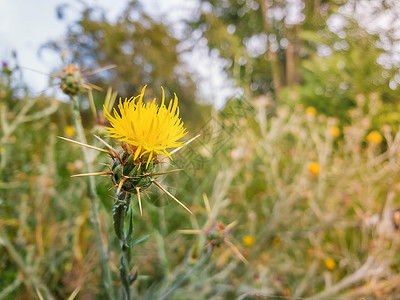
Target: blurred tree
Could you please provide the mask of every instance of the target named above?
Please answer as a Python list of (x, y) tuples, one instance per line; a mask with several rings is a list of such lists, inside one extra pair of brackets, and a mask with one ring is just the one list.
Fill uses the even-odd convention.
[[(146, 95), (148, 100), (154, 97), (161, 98), (161, 86), (165, 87), (167, 100), (174, 95), (170, 93), (176, 93), (180, 101), (181, 112), (190, 123), (201, 119), (201, 110), (195, 100), (196, 86), (186, 69), (179, 59), (179, 54), (176, 48), (180, 41), (173, 37), (168, 28), (147, 15), (138, 1), (130, 1), (120, 17), (115, 22), (110, 22), (106, 19), (104, 9), (89, 6), (85, 1), (79, 1), (84, 7), (81, 14), (76, 23), (69, 26), (68, 32), (65, 42), (55, 41), (50, 42), (45, 46), (60, 52), (72, 55), (72, 60), (81, 66), (91, 70), (115, 63), (116, 68), (110, 71), (97, 74), (90, 78), (90, 82), (102, 87), (111, 86), (119, 92), (120, 97), (128, 97), (139, 94), (144, 85), (148, 85)], [(59, 18), (63, 18), (68, 5), (59, 6), (57, 13)], [(204, 106), (202, 110), (207, 110)]]
[[(243, 88), (246, 96), (251, 99), (263, 94), (267, 94), (280, 101), (292, 104), (299, 103), (315, 106), (319, 112), (346, 119), (348, 115), (348, 110), (356, 105), (356, 95), (377, 92), (386, 105), (381, 111), (398, 109), (399, 98), (389, 87), (389, 83), (395, 74), (395, 69), (376, 63), (385, 50), (377, 47), (379, 36), (363, 29), (355, 19), (341, 15), (338, 10), (345, 5), (356, 12), (357, 1), (329, 0), (258, 0), (234, 0), (212, 1), (201, 0), (199, 19), (189, 22), (191, 29), (188, 33), (188, 39), (206, 39), (209, 48), (218, 50), (221, 57), (229, 62), (224, 70), (234, 78), (238, 86)], [(342, 28), (334, 33), (330, 24), (337, 21)], [(381, 10), (388, 10), (387, 5)]]
[(235, 78), (239, 86), (246, 86), (250, 95), (255, 96), (271, 92), (278, 96), (284, 86), (293, 85), (299, 82), (301, 78), (298, 73), (298, 64), (300, 57), (304, 57), (308, 54), (306, 46), (298, 34), (303, 30), (311, 29), (317, 31), (324, 28), (326, 19), (332, 11), (336, 9), (341, 1), (291, 1), (277, 0), (271, 1), (239, 0), (207, 1), (203, 0), (201, 4), (201, 12), (199, 18), (190, 24), (193, 31), (199, 31), (203, 34), (197, 36), (207, 38), (209, 49), (217, 49), (222, 57), (230, 61), (225, 70)]
[[(349, 120), (348, 110), (358, 105), (368, 106), (369, 98), (379, 98), (385, 105), (379, 115), (379, 119), (389, 111), (395, 112), (399, 110), (400, 99), (396, 92), (389, 87), (390, 80), (395, 76), (395, 68), (388, 69), (376, 62), (385, 50), (375, 47), (379, 37), (367, 33), (351, 20), (346, 20), (347, 24), (340, 32), (336, 33), (326, 30), (322, 34), (314, 31), (302, 31), (301, 38), (305, 41), (314, 44), (318, 51), (302, 61), (300, 71), (302, 75), (302, 84), (286, 90), (282, 97), (284, 101), (292, 104), (300, 101), (306, 106), (313, 106), (320, 112), (328, 115), (338, 117), (342, 120)], [(393, 116), (386, 116), (394, 122)], [(400, 115), (396, 113), (398, 120)], [(390, 121), (386, 117), (384, 121)]]

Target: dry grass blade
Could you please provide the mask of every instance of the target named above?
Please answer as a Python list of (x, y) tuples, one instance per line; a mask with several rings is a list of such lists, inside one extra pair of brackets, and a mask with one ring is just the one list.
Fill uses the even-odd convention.
[(206, 194), (207, 193), (203, 193), (203, 198), (205, 205), (207, 213), (209, 220), (213, 219), (212, 218), (211, 213), (211, 209), (208, 198)]
[(178, 230), (179, 233), (188, 234), (201, 234), (204, 232), (201, 230)]
[(77, 287), (68, 298), (67, 300), (74, 300), (77, 295), (81, 289), (81, 287)]
[(93, 97), (93, 94), (91, 90), (88, 91), (88, 92), (90, 104), (93, 114), (95, 120), (99, 119), (98, 118), (96, 109)]
[(40, 291), (38, 291), (40, 290), (36, 288), (36, 292), (40, 300), (44, 300), (44, 299)]

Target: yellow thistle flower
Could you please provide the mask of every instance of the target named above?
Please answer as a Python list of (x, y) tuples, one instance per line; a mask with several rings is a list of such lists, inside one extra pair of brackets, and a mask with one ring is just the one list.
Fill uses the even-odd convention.
[(73, 126), (68, 125), (68, 127), (67, 125), (64, 129), (64, 133), (68, 136), (74, 136), (75, 134), (75, 130)]
[(336, 126), (334, 126), (330, 128), (330, 132), (333, 137), (336, 138), (340, 135), (340, 129)]
[(307, 115), (310, 115), (315, 116), (317, 112), (315, 108), (311, 106), (307, 107), (305, 112), (306, 112)]
[(319, 174), (320, 170), (320, 167), (318, 163), (314, 162), (313, 162), (309, 164), (308, 168), (310, 173), (315, 176)]
[(245, 247), (251, 247), (255, 244), (255, 240), (254, 236), (250, 235), (247, 235), (243, 237), (242, 242)]
[(170, 156), (166, 149), (184, 146), (183, 142), (177, 141), (187, 134), (179, 115), (178, 100), (176, 94), (174, 100), (170, 101), (168, 107), (164, 103), (165, 99), (164, 90), (161, 105), (157, 105), (154, 99), (151, 103), (143, 104), (143, 98), (146, 86), (144, 87), (140, 95), (126, 99), (123, 103), (121, 99), (118, 106), (119, 114), (114, 108), (114, 117), (105, 109), (107, 119), (110, 121), (111, 127), (106, 128), (112, 137), (127, 144), (127, 148), (130, 153), (134, 153), (134, 161), (147, 159), (147, 165), (159, 154)]
[(373, 131), (371, 132), (367, 135), (367, 139), (369, 143), (378, 144), (380, 144), (381, 143), (383, 139), (381, 134), (377, 131)]
[(334, 270), (336, 267), (336, 263), (333, 259), (329, 258), (327, 260), (326, 258), (324, 262), (326, 267), (326, 268), (330, 270)]

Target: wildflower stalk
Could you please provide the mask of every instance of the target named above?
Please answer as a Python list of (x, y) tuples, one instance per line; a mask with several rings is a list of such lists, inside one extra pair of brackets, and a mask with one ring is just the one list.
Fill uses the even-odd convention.
[[(99, 219), (98, 209), (99, 198), (96, 191), (94, 177), (90, 176), (86, 178), (88, 187), (88, 193), (91, 203), (90, 210), (90, 219), (94, 228), (97, 247), (100, 254), (100, 261), (102, 273), (102, 281), (109, 299), (115, 299), (112, 285), (111, 274), (108, 264), (108, 254), (107, 249), (103, 246), (102, 235)], [(71, 104), (72, 117), (78, 141), (82, 143), (87, 144), (80, 113), (78, 100), (76, 96), (70, 96)], [(83, 154), (87, 170), (89, 173), (93, 173), (92, 161), (88, 148), (82, 147)]]
[(125, 218), (127, 217), (130, 207), (131, 194), (123, 191), (119, 192), (116, 186), (115, 191), (113, 214), (114, 227), (117, 237), (119, 238), (121, 250), (122, 250), (120, 272), (120, 278), (123, 289), (125, 296), (123, 299), (131, 300), (130, 285), (134, 282), (136, 278), (136, 273), (132, 277), (130, 274), (131, 250), (131, 240), (133, 233), (133, 218), (132, 211), (130, 211), (129, 218), (129, 228), (127, 233), (125, 227)]

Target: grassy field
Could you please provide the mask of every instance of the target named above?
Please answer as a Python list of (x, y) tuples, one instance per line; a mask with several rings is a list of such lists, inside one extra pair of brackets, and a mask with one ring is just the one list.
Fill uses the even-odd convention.
[[(143, 299), (303, 299), (398, 299), (399, 287), (399, 208), (400, 134), (388, 126), (373, 132), (371, 122), (380, 105), (380, 99), (373, 95), (360, 95), (359, 105), (351, 111), (351, 122), (347, 125), (318, 113), (314, 108), (301, 106), (272, 108), (266, 99), (232, 101), (223, 111), (213, 111), (207, 120), (185, 138), (201, 136), (174, 155), (174, 160), (162, 170), (182, 168), (182, 172), (165, 175), (161, 182), (192, 211), (193, 216), (176, 203), (158, 194), (143, 196), (143, 216), (140, 215), (136, 195), (131, 196), (135, 239), (149, 237), (133, 249), (133, 271), (138, 271), (138, 276), (132, 287), (132, 297)], [(89, 149), (88, 161), (83, 158), (82, 147), (57, 138), (61, 136), (77, 140), (78, 136), (73, 126), (74, 113), (69, 104), (45, 97), (11, 97), (11, 87), (3, 80), (0, 104), (1, 111), (0, 254), (0, 299), (106, 299), (106, 292), (102, 278), (100, 251), (105, 251), (107, 268), (111, 276), (112, 289), (120, 297), (119, 267), (120, 250), (112, 223), (113, 198), (109, 176), (95, 177), (96, 192), (91, 194), (85, 178), (70, 178), (75, 174), (87, 172), (87, 161), (95, 172), (106, 171), (111, 159), (105, 154)], [(106, 137), (105, 129), (96, 123), (88, 110), (82, 112), (85, 135), (90, 145), (105, 148), (93, 135), (99, 135), (114, 147), (119, 147), (115, 140)], [(94, 224), (93, 209), (97, 210), (98, 232)], [(77, 100), (82, 103), (88, 100), (85, 92)]]

